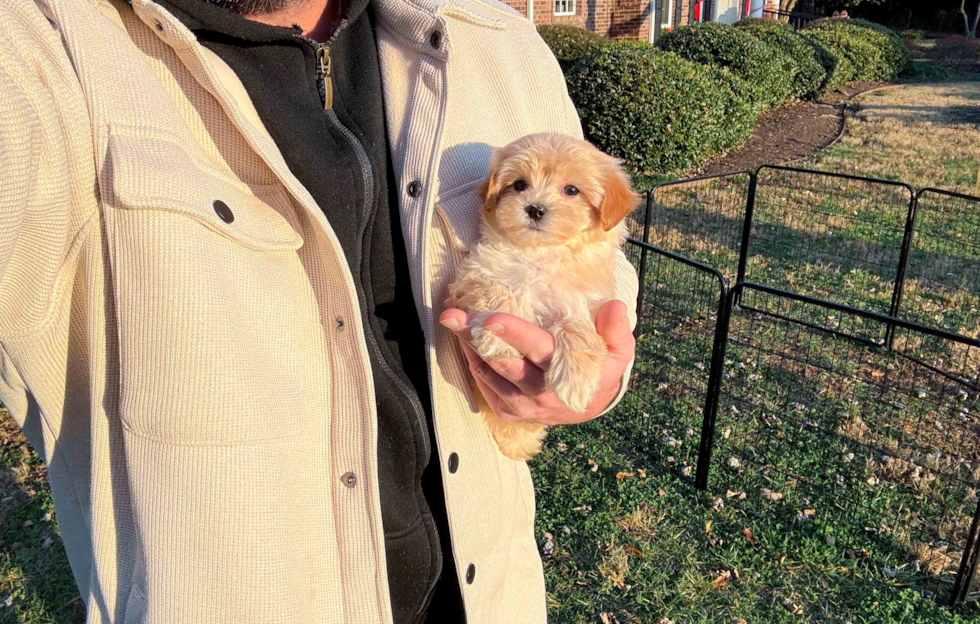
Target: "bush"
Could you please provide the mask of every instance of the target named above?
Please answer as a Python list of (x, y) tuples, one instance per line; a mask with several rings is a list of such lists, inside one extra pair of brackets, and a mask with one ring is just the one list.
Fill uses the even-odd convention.
[(923, 39), (924, 35), (924, 31), (915, 29), (910, 29), (908, 30), (904, 30), (898, 33), (900, 37), (904, 40), (913, 41), (919, 41)]
[(747, 19), (737, 23), (736, 27), (777, 48), (793, 61), (795, 68), (791, 95), (800, 98), (814, 99), (818, 94), (828, 74), (814, 46), (798, 35), (790, 28), (781, 22), (767, 19)]
[(883, 26), (864, 20), (821, 19), (809, 23), (805, 29), (806, 35), (824, 46), (838, 58), (838, 65), (828, 83), (828, 88), (838, 88), (850, 80), (894, 80), (905, 68), (910, 58), (907, 48), (895, 32)]
[(542, 25), (537, 27), (538, 32), (557, 58), (563, 70), (567, 70), (574, 62), (590, 53), (594, 50), (612, 44), (610, 39), (579, 27), (559, 25)]
[(627, 167), (635, 173), (651, 174), (686, 171), (745, 139), (754, 127), (755, 111), (747, 101), (735, 94), (747, 88), (727, 70), (718, 68), (705, 69), (674, 54), (635, 45), (615, 45), (597, 49), (574, 64), (567, 76), (570, 95), (578, 110), (586, 137), (600, 148), (625, 160)]
[(759, 110), (775, 106), (783, 102), (791, 93), (795, 67), (793, 61), (778, 49), (732, 26), (718, 23), (701, 23), (677, 29), (666, 35), (658, 42), (658, 46), (665, 51), (674, 52), (686, 59), (704, 65), (712, 64), (728, 69), (743, 80), (746, 98)]

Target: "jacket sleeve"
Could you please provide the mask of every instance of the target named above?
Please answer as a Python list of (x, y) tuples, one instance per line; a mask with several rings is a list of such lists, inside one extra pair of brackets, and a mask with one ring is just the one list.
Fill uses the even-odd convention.
[(83, 224), (96, 211), (94, 166), (89, 121), (78, 81), (57, 32), (33, 3), (4, 3), (0, 8), (0, 339), (33, 331), (46, 320), (53, 310), (52, 300), (61, 283), (62, 269)]
[(0, 51), (0, 88), (3, 104), (0, 108), (0, 190), (0, 336), (12, 330), (12, 319), (18, 315), (14, 309), (21, 291), (29, 286), (19, 283), (30, 276), (23, 273), (25, 239), (30, 236), (29, 207), (35, 194), (38, 173), (41, 165), (40, 122), (38, 115), (16, 81), (11, 75), (9, 54)]
[[(639, 285), (636, 270), (621, 250), (617, 257), (617, 265), (614, 272), (617, 285), (617, 298), (626, 304), (628, 318), (631, 330), (635, 329), (637, 321), (636, 305)], [(619, 403), (627, 391), (632, 370), (635, 360), (635, 355), (627, 366), (620, 383), (620, 389), (616, 397), (602, 413), (607, 413)]]

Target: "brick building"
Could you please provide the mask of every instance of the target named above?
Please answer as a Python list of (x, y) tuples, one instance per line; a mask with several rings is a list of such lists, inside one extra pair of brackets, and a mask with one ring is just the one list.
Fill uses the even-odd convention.
[(747, 12), (754, 17), (761, 16), (764, 4), (767, 9), (776, 0), (503, 0), (508, 4), (530, 18), (536, 24), (557, 24), (578, 26), (614, 39), (630, 39), (654, 42), (661, 32), (699, 21), (717, 21), (732, 24)]

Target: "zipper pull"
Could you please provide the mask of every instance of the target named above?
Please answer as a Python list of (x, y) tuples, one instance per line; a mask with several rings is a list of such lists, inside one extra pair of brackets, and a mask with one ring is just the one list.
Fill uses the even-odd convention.
[(332, 102), (333, 96), (332, 89), (331, 66), (331, 61), (329, 53), (329, 46), (322, 45), (317, 48), (317, 57), (324, 95), (324, 109), (328, 110), (332, 109)]

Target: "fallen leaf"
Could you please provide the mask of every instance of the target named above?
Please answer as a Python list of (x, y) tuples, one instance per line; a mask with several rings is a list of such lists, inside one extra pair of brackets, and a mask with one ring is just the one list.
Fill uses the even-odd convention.
[(705, 528), (705, 532), (708, 533), (710, 532), (712, 525), (712, 521), (709, 520), (706, 524)]
[(641, 551), (633, 547), (625, 547), (623, 551), (627, 553), (637, 557), (644, 558), (645, 556)]
[(787, 598), (782, 603), (783, 607), (789, 612), (795, 615), (802, 614), (803, 610), (802, 606), (798, 604)]
[(630, 472), (617, 472), (616, 475), (616, 479), (621, 480), (630, 477), (634, 476), (634, 473)]
[(640, 477), (641, 478), (646, 478), (647, 476), (645, 470), (637, 468), (637, 473)]
[(726, 586), (728, 583), (728, 577), (723, 574), (715, 578), (713, 582), (714, 589), (720, 588)]
[(594, 460), (590, 459), (589, 458), (588, 463), (591, 466), (590, 471), (593, 472), (597, 472), (598, 468), (597, 464)]
[(43, 540), (41, 547), (43, 549), (48, 549), (53, 543), (53, 539), (50, 535)]
[(740, 495), (740, 491), (727, 490), (726, 493), (726, 498), (732, 498)]
[(760, 493), (761, 497), (765, 500), (774, 501), (778, 501), (782, 499), (783, 493), (775, 492), (767, 488), (761, 488)]
[(659, 496), (664, 497), (667, 495), (666, 491), (662, 489), (659, 489), (658, 492)]
[(880, 379), (880, 378), (884, 377), (884, 372), (883, 372), (879, 370), (874, 370), (871, 372), (871, 376), (876, 379)]
[(709, 544), (713, 547), (718, 547), (724, 544), (724, 540), (715, 536), (711, 532), (707, 533), (707, 537)]
[(752, 547), (756, 546), (754, 539), (753, 533), (749, 527), (745, 527), (743, 530), (746, 539)]
[(785, 552), (783, 554), (782, 552), (778, 560), (779, 565), (783, 565), (787, 556)]

